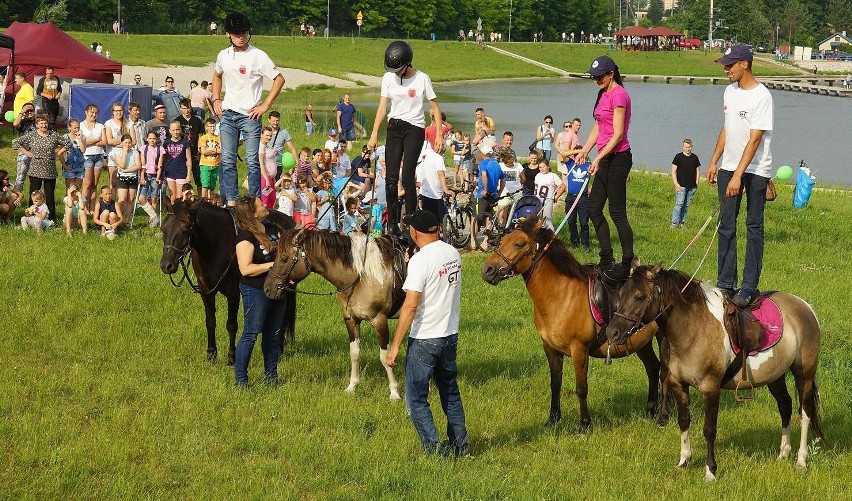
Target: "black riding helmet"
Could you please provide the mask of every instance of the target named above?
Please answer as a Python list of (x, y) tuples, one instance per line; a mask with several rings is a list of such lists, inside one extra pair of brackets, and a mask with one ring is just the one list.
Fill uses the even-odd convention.
[(388, 46), (385, 53), (384, 63), (386, 71), (391, 72), (396, 72), (411, 65), (413, 58), (413, 51), (409, 44), (403, 41), (393, 41)]
[(224, 28), (227, 33), (243, 33), (251, 31), (251, 22), (247, 15), (241, 12), (235, 11), (237, 12), (232, 12), (227, 15), (224, 21)]

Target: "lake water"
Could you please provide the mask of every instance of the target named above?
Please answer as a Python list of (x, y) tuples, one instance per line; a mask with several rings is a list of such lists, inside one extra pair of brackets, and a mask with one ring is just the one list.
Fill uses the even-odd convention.
[[(528, 81), (493, 81), (443, 86), (436, 89), (441, 107), (453, 125), (466, 131), (472, 130), (475, 108), (481, 105), (497, 124), (498, 134), (510, 129), (515, 135), (515, 151), (523, 156), (545, 114), (553, 115), (558, 134), (563, 121), (578, 117), (582, 120), (581, 141), (585, 140), (593, 122), (592, 113), (597, 87), (590, 81), (548, 81), (540, 82)], [(694, 151), (702, 162), (702, 173), (707, 167), (723, 120), (722, 105), (724, 85), (682, 85), (626, 82), (626, 87), (632, 99), (632, 117), (629, 135), (633, 153), (634, 167), (669, 172), (672, 158), (680, 151), (682, 138), (693, 139)], [(820, 182), (852, 186), (852, 167), (849, 126), (852, 115), (852, 99), (773, 90), (775, 109), (775, 127), (772, 140), (773, 166), (789, 165), (795, 168), (803, 158)], [(375, 103), (361, 102), (362, 108), (371, 108), (370, 117), (374, 113)]]

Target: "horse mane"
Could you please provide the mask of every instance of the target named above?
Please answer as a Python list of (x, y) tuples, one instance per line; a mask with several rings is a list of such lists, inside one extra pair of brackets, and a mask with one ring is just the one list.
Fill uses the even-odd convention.
[[(672, 270), (660, 269), (657, 273), (654, 282), (660, 289), (661, 300), (663, 304), (678, 304), (682, 306), (688, 304), (694, 304), (700, 302), (706, 302), (706, 295), (699, 281), (690, 281), (690, 276), (678, 270)], [(653, 273), (653, 266), (646, 265), (637, 267), (634, 271), (634, 274), (639, 273), (643, 276), (648, 276), (649, 273)]]
[(546, 228), (535, 229), (538, 222), (538, 217), (525, 219), (516, 227), (535, 240), (539, 249), (549, 245), (545, 253), (560, 273), (567, 277), (580, 280), (587, 280), (592, 273), (592, 267), (588, 265), (583, 265), (579, 263), (564, 243), (559, 238), (554, 238), (554, 232)]
[[(381, 284), (386, 284), (391, 278), (392, 263), (394, 252), (393, 244), (387, 237), (369, 238), (364, 235), (342, 235), (338, 233), (322, 230), (312, 230), (295, 229), (285, 231), (279, 242), (292, 245), (300, 239), (303, 247), (310, 259), (324, 258), (329, 261), (338, 261), (345, 267), (353, 268), (361, 278), (368, 277)], [(365, 256), (365, 244), (367, 247)]]

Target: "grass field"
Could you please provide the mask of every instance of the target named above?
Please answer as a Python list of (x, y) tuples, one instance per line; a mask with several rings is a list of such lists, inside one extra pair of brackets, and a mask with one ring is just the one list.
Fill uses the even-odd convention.
[[(374, 336), (367, 327), (362, 351), (363, 379), (355, 397), (343, 392), (348, 380), (348, 344), (338, 305), (331, 298), (300, 296), (296, 340), (280, 363), (282, 387), (262, 386), (260, 349), (255, 349), (248, 392), (235, 389), (232, 368), (204, 362), (206, 344), (200, 300), (186, 288), (173, 288), (158, 268), (162, 243), (157, 230), (137, 229), (111, 242), (94, 235), (67, 238), (57, 229), (39, 236), (10, 227), (0, 228), (5, 335), (0, 346), (0, 465), (0, 491), (6, 499), (122, 498), (459, 499), (847, 499), (852, 467), (852, 369), (848, 338), (852, 326), (849, 254), (852, 196), (843, 192), (815, 192), (809, 206), (800, 212), (791, 208), (791, 185), (781, 185), (778, 200), (768, 206), (763, 288), (792, 291), (812, 303), (821, 321), (823, 346), (819, 372), (823, 425), (830, 444), (815, 444), (808, 472), (796, 471), (792, 461), (776, 461), (780, 433), (775, 403), (764, 388), (750, 404), (736, 403), (730, 393), (723, 396), (717, 445), (719, 480), (712, 486), (702, 482), (704, 451), (700, 400), (693, 391), (693, 463), (686, 471), (677, 471), (678, 431), (674, 421), (662, 429), (643, 417), (645, 376), (636, 357), (609, 365), (591, 361), (589, 401), (594, 427), (588, 435), (577, 434), (578, 412), (571, 369), (567, 368), (561, 425), (545, 428), (549, 397), (547, 367), (532, 320), (530, 301), (518, 277), (493, 288), (478, 277), (482, 253), (465, 254), (459, 367), (473, 456), (456, 462), (423, 457), (402, 404), (390, 402)], [(711, 211), (716, 195), (705, 185), (699, 189), (684, 232), (667, 229), (672, 192), (668, 178), (636, 171), (629, 184), (629, 210), (636, 234), (636, 250), (645, 263), (670, 264)], [(707, 241), (705, 237), (678, 267), (693, 272)], [(716, 263), (713, 251), (698, 276), (713, 280)], [(302, 289), (328, 292), (331, 286), (313, 276)], [(224, 332), (224, 307), (220, 303), (220, 331)], [(580, 261), (593, 261), (594, 254), (579, 254)], [(224, 354), (226, 338), (220, 332), (219, 347)], [(439, 430), (444, 420), (436, 404)]]

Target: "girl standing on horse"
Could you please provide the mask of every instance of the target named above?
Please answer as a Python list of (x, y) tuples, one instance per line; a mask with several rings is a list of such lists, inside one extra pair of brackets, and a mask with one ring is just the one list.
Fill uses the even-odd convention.
[[(597, 145), (598, 154), (589, 167), (589, 175), (595, 175), (588, 201), (588, 214), (594, 225), (600, 246), (600, 264), (609, 278), (619, 280), (627, 277), (634, 256), (633, 243), (633, 231), (627, 218), (626, 201), (626, 181), (632, 166), (632, 156), (628, 136), (631, 114), (631, 99), (624, 89), (618, 67), (609, 56), (600, 56), (594, 60), (588, 71), (599, 88), (594, 110), (595, 123), (584, 146), (575, 161), (577, 165), (585, 163), (591, 149)], [(617, 230), (622, 249), (622, 261), (616, 266), (611, 242), (609, 225), (603, 215), (603, 207), (608, 201), (610, 217)]]
[(277, 362), (280, 354), (281, 336), (285, 304), (283, 299), (275, 300), (269, 299), (263, 291), (263, 286), (269, 270), (274, 262), (278, 236), (277, 227), (265, 221), (269, 211), (259, 198), (252, 196), (244, 196), (237, 200), (236, 211), (237, 234), (236, 241), (236, 255), (241, 277), (239, 286), (244, 309), (243, 332), (236, 349), (235, 362), (235, 379), (238, 386), (248, 386), (248, 365), (258, 334), (262, 333), (261, 349), (264, 357), (264, 378), (268, 384), (278, 384)]

